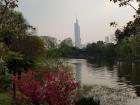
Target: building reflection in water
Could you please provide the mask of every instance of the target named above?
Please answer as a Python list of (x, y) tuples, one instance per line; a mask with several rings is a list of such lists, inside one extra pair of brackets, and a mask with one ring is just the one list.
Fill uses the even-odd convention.
[(75, 63), (75, 78), (78, 83), (81, 83), (81, 65), (82, 67), (81, 63)]

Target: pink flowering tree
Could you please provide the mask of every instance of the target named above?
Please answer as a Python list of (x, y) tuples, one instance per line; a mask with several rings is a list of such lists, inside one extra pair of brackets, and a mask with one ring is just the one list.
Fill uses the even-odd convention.
[(45, 81), (44, 85), (45, 95), (45, 101), (51, 105), (74, 105), (76, 101), (76, 98), (78, 94), (76, 94), (76, 90), (79, 86), (79, 84), (74, 81), (70, 73), (66, 72), (62, 71), (64, 70), (60, 70), (57, 72), (47, 72), (47, 74), (44, 81)]
[(27, 103), (31, 103), (35, 105), (37, 105), (41, 104), (42, 101), (43, 103), (43, 95), (42, 91), (43, 93), (41, 82), (38, 80), (37, 79), (38, 74), (36, 72), (32, 72), (30, 69), (27, 73), (24, 73), (22, 74), (20, 79), (17, 78), (19, 77), (16, 77), (14, 78), (16, 82), (16, 87), (17, 85), (18, 91), (16, 97), (16, 103), (19, 104), (24, 102)]
[(78, 95), (77, 90), (79, 86), (79, 84), (75, 82), (73, 78), (72, 77), (71, 73), (67, 72), (66, 72), (63, 70), (59, 70), (55, 72), (49, 71), (51, 70), (46, 70), (46, 75), (44, 76), (42, 81), (41, 81), (38, 79), (36, 79), (40, 76), (37, 73), (30, 70), (26, 73), (23, 73), (20, 80), (16, 77), (13, 78), (16, 80), (16, 85), (18, 89), (16, 101), (18, 105), (19, 104), (23, 102), (30, 104), (37, 105), (43, 104), (52, 105), (75, 105), (76, 100)]

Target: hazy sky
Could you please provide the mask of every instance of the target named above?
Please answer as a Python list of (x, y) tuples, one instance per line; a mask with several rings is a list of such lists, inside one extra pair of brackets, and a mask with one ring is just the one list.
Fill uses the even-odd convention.
[(92, 42), (95, 41), (100, 40), (104, 40), (105, 36), (109, 36), (114, 34), (115, 29), (110, 27), (109, 23), (113, 21), (117, 21), (120, 26), (126, 25), (124, 24), (130, 20), (133, 20), (133, 16), (135, 11), (129, 7), (125, 7), (119, 8), (117, 4), (112, 4), (114, 3), (109, 2), (109, 0), (20, 0), (19, 5), (19, 11), (21, 11), (26, 19), (27, 19), (29, 23), (37, 28), (38, 35), (46, 35), (55, 37), (61, 40), (65, 38), (70, 37), (74, 40), (74, 23), (76, 19), (76, 17), (78, 18), (81, 29), (81, 35), (82, 43)]

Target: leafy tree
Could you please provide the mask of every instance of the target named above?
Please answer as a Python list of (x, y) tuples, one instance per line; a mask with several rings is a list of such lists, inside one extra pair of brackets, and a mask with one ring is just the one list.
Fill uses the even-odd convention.
[[(1, 0), (1, 2), (0, 2), (2, 10), (0, 11), (4, 11), (4, 12), (0, 26), (0, 44), (4, 43), (3, 47), (0, 48), (5, 51), (5, 55), (3, 54), (1, 54), (0, 58), (4, 60), (3, 58), (7, 55), (9, 51), (15, 52), (13, 53), (18, 56), (20, 56), (20, 53), (23, 57), (21, 61), (21, 58), (20, 61), (18, 60), (19, 63), (21, 68), (29, 67), (33, 67), (33, 65), (38, 62), (34, 62), (37, 61), (39, 57), (41, 57), (43, 50), (44, 46), (42, 41), (41, 41), (39, 37), (35, 36), (32, 36), (33, 32), (34, 30), (35, 32), (35, 28), (34, 28), (30, 25), (29, 24), (22, 15), (21, 13), (15, 11), (14, 8), (18, 6), (17, 3), (19, 2), (16, 0)], [(13, 61), (15, 56), (11, 59), (9, 60), (8, 56), (6, 61), (7, 63), (11, 62), (12, 59)], [(3, 10), (3, 7), (7, 8), (5, 9), (7, 10)], [(17, 66), (17, 70), (18, 68), (20, 66)], [(9, 50), (4, 50), (4, 49), (8, 49)], [(7, 67), (10, 69), (13, 69), (11, 68)], [(6, 64), (8, 65), (10, 64)], [(34, 51), (35, 50), (37, 51)], [(18, 52), (18, 55), (17, 54)]]
[[(21, 13), (13, 10), (10, 10), (8, 11), (7, 12), (4, 16), (4, 18), (1, 24), (0, 25), (1, 28), (0, 29), (5, 32), (6, 31), (11, 31), (15, 33), (16, 35), (17, 33), (17, 36), (25, 35), (26, 34), (30, 34), (28, 35), (32, 34), (27, 32), (32, 32), (33, 31), (36, 29), (32, 27), (34, 26), (29, 25), (29, 24), (25, 19)], [(30, 31), (31, 29), (32, 31)]]
[(111, 58), (112, 58), (116, 57), (117, 53), (116, 52), (116, 47), (113, 43), (109, 43), (104, 46), (105, 47), (103, 53), (104, 51), (104, 56)]
[[(36, 36), (25, 36), (19, 39), (15, 39), (9, 46), (9, 49), (12, 50), (8, 52), (6, 59), (7, 68), (9, 69), (10, 73), (12, 73), (15, 77), (17, 74), (19, 79), (20, 79), (21, 73), (22, 72), (26, 70), (28, 68), (32, 68), (38, 65), (38, 61), (42, 56), (44, 49), (44, 45), (40, 38)], [(13, 100), (15, 100), (16, 96), (16, 87), (14, 81), (13, 83)]]
[[(18, 47), (16, 46), (18, 50), (19, 47), (21, 47), (19, 44), (21, 40), (25, 39), (25, 36), (32, 34), (31, 33), (30, 34), (28, 30), (32, 29), (33, 31), (33, 27), (30, 26), (26, 21), (21, 14), (22, 13), (19, 13), (13, 10), (10, 10), (8, 7), (7, 10), (4, 16), (2, 17), (5, 17), (1, 20), (3, 20), (0, 25), (0, 44), (4, 46), (0, 48), (2, 49), (1, 50), (5, 51), (5, 55), (4, 53), (1, 55), (0, 56), (1, 59), (5, 60), (3, 59), (4, 57), (5, 56), (6, 56), (8, 51), (11, 50), (13, 50), (13, 46), (17, 45), (19, 45)], [(4, 49), (8, 49), (9, 50), (4, 50)], [(15, 52), (15, 49), (14, 50)]]
[(15, 9), (17, 6), (18, 8), (18, 0), (0, 0), (0, 26), (2, 24), (4, 17), (5, 19), (5, 14), (7, 14), (7, 11)]
[(5, 63), (6, 62), (0, 61), (0, 92), (5, 91), (10, 87), (10, 75), (8, 75), (8, 70)]
[[(38, 65), (38, 61), (40, 61), (40, 60), (43, 56), (44, 52), (43, 54), (44, 50), (44, 45), (40, 38), (36, 36), (25, 36), (23, 37), (19, 40), (13, 40), (15, 41), (11, 43), (9, 47), (11, 51), (15, 52), (14, 54), (17, 56), (13, 56), (12, 54), (12, 58), (9, 59), (9, 57), (7, 57), (7, 64), (10, 71), (13, 67), (14, 70), (18, 70), (17, 72), (19, 71), (20, 73), (23, 69), (24, 70), (28, 68), (32, 68)], [(15, 66), (15, 67), (11, 65), (14, 64)], [(17, 65), (15, 65), (16, 63), (14, 62), (17, 62)]]
[(119, 5), (120, 7), (125, 6), (129, 6), (135, 10), (136, 11), (138, 10), (130, 3), (136, 1), (136, 2), (140, 2), (140, 0), (109, 0), (115, 3), (119, 3)]
[(59, 47), (61, 55), (61, 57), (69, 57), (71, 54), (73, 44), (72, 43), (72, 39), (70, 38), (66, 38), (68, 39), (64, 39), (60, 44), (60, 47)]
[(139, 60), (140, 58), (140, 35), (139, 34), (135, 36), (132, 38), (132, 44), (133, 42), (132, 47), (134, 58), (135, 60)]
[(128, 61), (128, 60), (132, 62), (132, 61), (140, 59), (140, 46), (139, 48), (140, 44), (140, 36), (138, 35), (134, 36), (132, 36), (128, 38), (124, 38), (122, 42), (119, 46), (119, 50), (120, 56), (124, 58)]
[[(140, 0), (109, 0), (115, 3), (119, 3), (119, 5), (120, 7), (125, 6), (129, 6), (133, 8), (135, 10), (136, 14), (134, 16), (134, 21), (129, 21), (123, 29), (120, 29), (118, 28), (115, 33), (116, 39), (117, 39), (117, 43), (120, 44), (122, 40), (126, 37), (130, 37), (131, 35), (135, 35), (139, 33), (140, 33)], [(138, 8), (135, 8), (132, 4), (132, 2), (137, 2), (138, 6)], [(116, 26), (116, 23), (115, 22), (111, 22), (110, 25), (112, 26)]]
[(132, 54), (131, 43), (129, 38), (125, 38), (121, 44), (120, 45), (120, 54), (122, 57), (126, 57), (131, 60), (132, 60)]
[(97, 53), (97, 48), (96, 43), (90, 43), (92, 44), (88, 44), (86, 48), (88, 54), (92, 56), (93, 55), (95, 55), (96, 57)]

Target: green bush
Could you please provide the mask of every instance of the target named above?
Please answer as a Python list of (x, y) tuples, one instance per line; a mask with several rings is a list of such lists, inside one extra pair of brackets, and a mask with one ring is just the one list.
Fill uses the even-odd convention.
[(8, 89), (10, 86), (10, 80), (8, 72), (8, 70), (5, 65), (5, 64), (1, 62), (0, 65), (0, 92), (2, 92), (8, 90)]
[(75, 104), (78, 105), (100, 105), (100, 102), (98, 101), (93, 100), (93, 98), (91, 97), (87, 97), (89, 98), (82, 98)]

